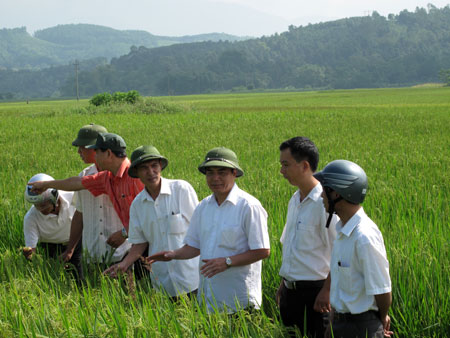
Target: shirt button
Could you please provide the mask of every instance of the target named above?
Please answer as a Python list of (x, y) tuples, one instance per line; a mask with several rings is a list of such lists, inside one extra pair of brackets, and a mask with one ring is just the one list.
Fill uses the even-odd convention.
[(102, 222), (102, 219), (98, 220), (101, 222)]
[(102, 208), (101, 204), (99, 207)]
[(101, 233), (100, 231), (100, 235), (103, 235), (102, 231)]

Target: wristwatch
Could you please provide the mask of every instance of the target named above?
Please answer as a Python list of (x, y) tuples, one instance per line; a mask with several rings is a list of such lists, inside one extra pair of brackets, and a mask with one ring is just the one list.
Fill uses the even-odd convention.
[(122, 232), (121, 230), (122, 235), (124, 238), (128, 238), (128, 236), (127, 232), (125, 228), (122, 228)]
[(226, 257), (225, 262), (228, 268), (232, 266), (232, 261), (230, 257)]

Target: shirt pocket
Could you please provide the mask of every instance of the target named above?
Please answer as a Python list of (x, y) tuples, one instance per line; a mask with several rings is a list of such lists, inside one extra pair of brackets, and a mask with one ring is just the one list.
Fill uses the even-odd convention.
[(237, 250), (239, 246), (239, 242), (243, 239), (244, 234), (242, 230), (239, 226), (229, 226), (221, 232), (220, 239), (218, 245), (220, 248), (224, 248), (230, 250)]
[(188, 226), (187, 222), (185, 220), (180, 213), (172, 215), (174, 214), (168, 216), (169, 232), (171, 234), (183, 234), (187, 232)]
[(345, 292), (347, 293), (351, 293), (353, 292), (352, 287), (352, 282), (351, 271), (350, 266), (344, 263), (341, 263), (341, 266), (338, 267), (338, 278), (339, 288)]

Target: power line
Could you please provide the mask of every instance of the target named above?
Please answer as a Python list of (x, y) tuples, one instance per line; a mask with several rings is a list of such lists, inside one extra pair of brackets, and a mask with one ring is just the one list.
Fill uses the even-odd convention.
[(80, 65), (78, 60), (75, 60), (74, 66), (75, 66), (76, 83), (76, 89), (77, 101), (79, 101), (79, 90), (78, 77), (79, 65)]

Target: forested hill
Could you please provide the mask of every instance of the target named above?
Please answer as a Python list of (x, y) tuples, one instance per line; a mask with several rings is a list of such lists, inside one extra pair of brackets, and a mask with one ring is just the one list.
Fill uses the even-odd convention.
[[(346, 88), (398, 86), (437, 81), (439, 69), (450, 68), (450, 6), (440, 9), (430, 5), (427, 9), (418, 9), (414, 12), (402, 11), (397, 15), (381, 16), (375, 12), (370, 16), (352, 18), (300, 27), (290, 27), (288, 32), (268, 37), (238, 42), (208, 42), (178, 45), (153, 49), (137, 48), (126, 55), (112, 60), (111, 64), (81, 75), (81, 87), (85, 96), (99, 92), (136, 89), (147, 95), (187, 94), (248, 88)], [(74, 90), (70, 84), (62, 91), (67, 94)]]
[(143, 46), (151, 48), (181, 43), (228, 40), (233, 41), (246, 39), (222, 33), (216, 33), (177, 37), (156, 36), (144, 31), (129, 30), (123, 31), (113, 29), (108, 27), (86, 24), (72, 24), (70, 25), (62, 25), (38, 31), (32, 36), (27, 32), (25, 27), (12, 29), (0, 29), (0, 68), (30, 69), (34, 69), (67, 64), (75, 59), (84, 60), (99, 57), (103, 57), (109, 59), (127, 54), (132, 46)]
[[(88, 67), (82, 68), (79, 77), (80, 94), (87, 97), (100, 92), (126, 91), (136, 89), (144, 95), (170, 95), (247, 90), (329, 88), (364, 88), (402, 86), (438, 81), (440, 69), (450, 69), (450, 6), (439, 9), (429, 4), (427, 9), (416, 9), (414, 13), (404, 10), (397, 15), (381, 16), (375, 12), (370, 16), (358, 17), (299, 27), (290, 26), (287, 32), (257, 39), (233, 42), (225, 41), (188, 43), (156, 48), (133, 47), (128, 54), (112, 59), (110, 63), (98, 62), (96, 68)], [(8, 92), (7, 98), (38, 97), (49, 95), (71, 97), (76, 94), (74, 71), (66, 67), (64, 71), (69, 75), (64, 82), (58, 70), (37, 72), (27, 71), (16, 72), (0, 71), (0, 95)], [(47, 43), (59, 42), (47, 35)]]

